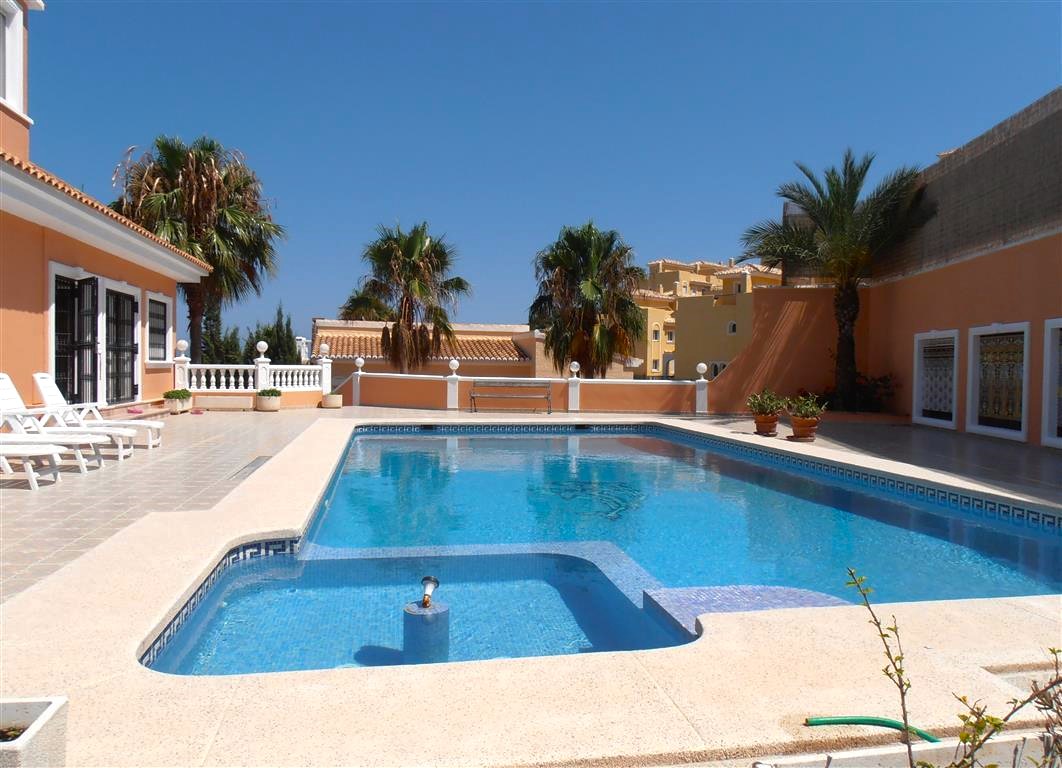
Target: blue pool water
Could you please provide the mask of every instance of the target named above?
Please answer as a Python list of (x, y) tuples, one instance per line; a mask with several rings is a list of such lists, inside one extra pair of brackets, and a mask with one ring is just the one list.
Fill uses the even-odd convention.
[(197, 610), (198, 632), (180, 632), (154, 663), (154, 669), (182, 674), (221, 674), (403, 664), (403, 606), (418, 597), (421, 576), (436, 574), (444, 586), (439, 590), (450, 610), (450, 661), (638, 649), (673, 645), (689, 641), (690, 637), (641, 611), (594, 566), (577, 558), (549, 555), (459, 557), (299, 561), (291, 557), (275, 557), (241, 562)]
[[(1062, 591), (1062, 546), (1057, 537), (965, 518), (942, 509), (727, 456), (691, 442), (648, 434), (424, 434), (357, 436), (303, 542), (301, 555), (243, 563), (231, 568), (152, 666), (163, 671), (204, 674), (402, 663), (401, 606), (417, 596), (421, 575), (439, 570), (441, 598), (452, 606), (451, 660), (661, 647), (689, 640), (643, 607), (628, 585), (625, 595), (596, 567), (583, 560), (547, 555), (469, 555), (466, 545), (522, 545), (559, 542), (604, 546), (628, 561), (648, 588), (760, 585), (799, 588), (853, 600), (845, 584), (848, 565), (869, 577), (877, 601), (1028, 595)], [(462, 557), (395, 557), (394, 548), (465, 547)]]

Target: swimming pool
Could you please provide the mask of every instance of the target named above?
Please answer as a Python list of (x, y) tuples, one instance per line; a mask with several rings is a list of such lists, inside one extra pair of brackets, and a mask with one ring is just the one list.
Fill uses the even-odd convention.
[(690, 640), (642, 594), (747, 585), (792, 588), (833, 601), (853, 599), (844, 585), (848, 565), (868, 576), (879, 602), (1041, 594), (1062, 591), (1062, 545), (1058, 536), (967, 516), (924, 502), (747, 459), (668, 431), (638, 430), (487, 432), (444, 429), (356, 435), (295, 555), (230, 567), (150, 666), (187, 675), (402, 663), (401, 607), (418, 596), (420, 576), (438, 570), (442, 583), (438, 596), (452, 607), (450, 660), (663, 647)]

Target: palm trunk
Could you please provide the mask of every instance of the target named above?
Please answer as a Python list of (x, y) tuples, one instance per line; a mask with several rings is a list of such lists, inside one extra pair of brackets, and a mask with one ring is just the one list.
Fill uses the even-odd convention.
[(835, 290), (834, 307), (838, 333), (835, 363), (835, 387), (840, 408), (844, 410), (854, 410), (856, 406), (856, 387), (857, 373), (855, 353), (855, 326), (860, 308), (857, 281), (850, 281), (838, 285)]
[(189, 332), (189, 347), (191, 362), (195, 364), (201, 363), (202, 353), (202, 342), (203, 320), (205, 309), (205, 304), (202, 289), (199, 284), (184, 284), (184, 289), (188, 310)]

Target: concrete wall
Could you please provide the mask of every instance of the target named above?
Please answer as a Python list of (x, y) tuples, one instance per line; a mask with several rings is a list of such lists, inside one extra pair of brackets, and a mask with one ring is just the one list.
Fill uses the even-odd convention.
[[(167, 364), (145, 364), (148, 346), (146, 290), (160, 293), (172, 299), (177, 295), (175, 281), (59, 233), (0, 211), (0, 370), (9, 374), (27, 403), (38, 403), (38, 397), (31, 377), (34, 372), (52, 370), (52, 362), (49, 358), (49, 311), (51, 299), (49, 263), (53, 261), (71, 267), (79, 267), (94, 275), (127, 283), (139, 289), (140, 318), (140, 400), (156, 399), (173, 386), (172, 366)], [(176, 318), (170, 317), (173, 326)]]
[(1055, 231), (1062, 225), (1062, 148), (1062, 89), (1057, 89), (924, 170), (923, 178), (927, 183), (926, 200), (938, 204), (937, 215), (901, 245), (877, 260), (872, 276), (881, 279), (943, 265), (964, 256), (1009, 245), (1033, 234)]

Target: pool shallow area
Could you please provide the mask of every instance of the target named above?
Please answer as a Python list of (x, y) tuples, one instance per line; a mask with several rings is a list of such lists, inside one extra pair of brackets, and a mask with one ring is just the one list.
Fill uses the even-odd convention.
[(664, 647), (690, 641), (693, 637), (637, 608), (595, 565), (577, 557), (543, 554), (448, 556), (444, 557), (304, 560), (283, 556), (245, 560), (230, 569), (197, 610), (197, 632), (181, 632), (154, 661), (153, 669), (180, 674), (227, 674), (417, 663), (406, 656), (402, 606), (417, 598), (422, 575), (436, 574), (445, 587), (439, 591), (449, 610), (449, 661), (551, 655)]
[[(434, 431), (357, 433), (300, 544), (300, 553), (233, 563), (150, 663), (153, 669), (184, 674), (222, 674), (408, 663), (403, 653), (402, 607), (418, 596), (421, 576), (431, 572), (443, 581), (438, 596), (451, 607), (449, 661), (656, 648), (688, 642), (692, 637), (659, 614), (641, 592), (653, 590), (680, 604), (689, 596), (735, 585), (777, 587), (851, 600), (845, 569), (851, 565), (870, 578), (878, 602), (1043, 594), (1062, 591), (1062, 543), (1057, 535), (968, 516), (927, 503), (746, 459), (669, 431), (628, 430), (507, 432), (441, 428)], [(605, 552), (604, 559), (575, 557), (544, 551), (567, 546)]]

